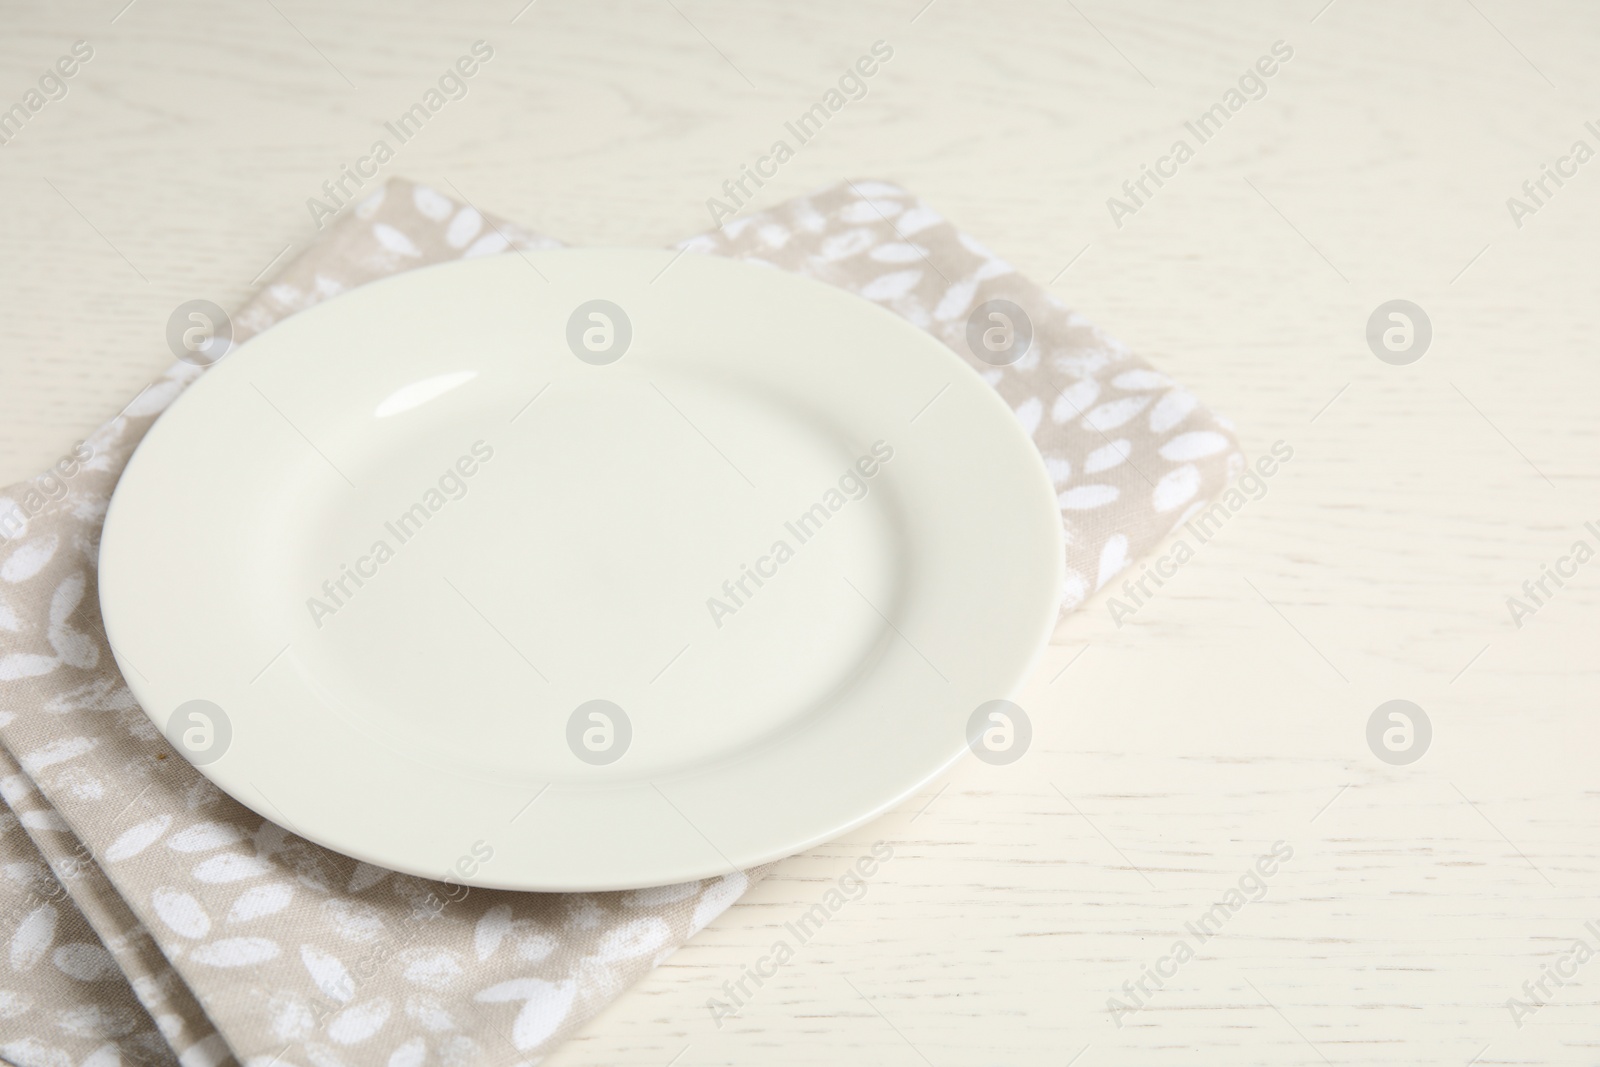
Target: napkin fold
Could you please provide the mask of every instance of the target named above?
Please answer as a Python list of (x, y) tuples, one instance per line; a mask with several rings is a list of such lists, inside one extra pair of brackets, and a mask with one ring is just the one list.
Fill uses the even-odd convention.
[[(532, 1064), (734, 902), (763, 870), (627, 893), (532, 894), (451, 887), (361, 863), (305, 841), (225, 796), (168, 745), (137, 705), (114, 665), (99, 616), (95, 560), (108, 498), (129, 455), (157, 416), (203, 369), (180, 361), (45, 475), (0, 493), (0, 876), (0, 1057), (20, 1067), (115, 1067), (119, 1062), (214, 1067), (235, 1057), (248, 1067), (423, 1067), (434, 1064)], [(1072, 610), (1216, 495), (1244, 466), (1232, 432), (1194, 398), (896, 185), (847, 181), (680, 243), (683, 254), (718, 254), (805, 274), (882, 304), (940, 339), (970, 362), (1008, 403), (1039, 448), (1057, 488), (1068, 540), (1062, 612)], [(394, 179), (337, 222), (233, 317), (235, 342), (351, 287), (429, 263), (559, 245), (421, 185)]]

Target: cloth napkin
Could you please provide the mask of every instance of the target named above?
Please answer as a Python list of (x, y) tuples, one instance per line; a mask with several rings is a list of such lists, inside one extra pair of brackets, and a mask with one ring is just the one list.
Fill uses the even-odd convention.
[[(98, 610), (95, 553), (109, 496), (127, 459), (155, 418), (204, 369), (180, 361), (46, 474), (0, 493), (0, 880), (0, 1057), (19, 1067), (113, 1067), (125, 1063), (214, 1067), (235, 1057), (248, 1067), (404, 1067), (533, 1064), (730, 905), (763, 871), (625, 893), (534, 894), (449, 887), (358, 862), (305, 841), (224, 795), (173, 750), (139, 708), (112, 661)], [(1000, 393), (1037, 444), (1057, 487), (1067, 534), (1066, 613), (1159, 542), (1243, 469), (1243, 460), (1230, 429), (1183, 390), (894, 184), (845, 182), (683, 242), (684, 254), (724, 255), (808, 275), (880, 303), (950, 345)], [(395, 179), (347, 214), (233, 317), (238, 342), (298, 311), (376, 278), (440, 261), (558, 245), (425, 187)], [(983, 350), (996, 306), (1030, 341)]]

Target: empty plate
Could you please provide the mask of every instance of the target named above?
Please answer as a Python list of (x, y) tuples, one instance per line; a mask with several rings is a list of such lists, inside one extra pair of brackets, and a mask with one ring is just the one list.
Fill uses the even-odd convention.
[(112, 500), (99, 559), (103, 617), (120, 667), (147, 714), (206, 776), (245, 805), (313, 841), (373, 864), (464, 884), (530, 890), (625, 889), (715, 875), (801, 851), (886, 811), (961, 756), (978, 706), (1014, 694), (1052, 631), (1062, 578), (1061, 528), (1054, 491), (1030, 439), (997, 394), (941, 343), (878, 305), (815, 281), (722, 258), (606, 248), (510, 254), (420, 269), (362, 287), (287, 319), (215, 365), (164, 413), (133, 456)]

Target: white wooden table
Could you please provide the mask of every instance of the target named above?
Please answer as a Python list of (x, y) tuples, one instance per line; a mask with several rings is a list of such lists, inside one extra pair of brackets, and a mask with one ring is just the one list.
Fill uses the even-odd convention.
[[(196, 296), (236, 306), (261, 274), (316, 233), (306, 204), (478, 38), (493, 45), (493, 62), (381, 171), (457, 187), (478, 204), (572, 243), (663, 244), (709, 226), (706, 201), (877, 39), (895, 51), (869, 89), (760, 190), (759, 206), (850, 176), (899, 180), (1234, 419), (1252, 454), (1286, 440), (1295, 459), (1132, 619), (1116, 626), (1102, 597), (1068, 621), (1023, 699), (1037, 731), (1031, 752), (1009, 768), (969, 762), (923, 799), (834, 845), (791, 860), (550, 1060), (576, 1064), (1344, 1064), (1593, 1063), (1600, 1052), (1600, 960), (1576, 963), (1574, 939), (1600, 953), (1600, 790), (1597, 785), (1600, 559), (1581, 566), (1518, 628), (1506, 604), (1600, 520), (1595, 240), (1600, 236), (1600, 161), (1560, 163), (1577, 139), (1600, 151), (1600, 11), (1577, 0), (1185, 4), (904, 2), (759, 5), (698, 0), (622, 3), (315, 4), (302, 0), (13, 2), (0, 17), (0, 106), (8, 107), (80, 38), (94, 55), (0, 150), (6, 241), (0, 269), (0, 483), (41, 470), (166, 365), (166, 316)], [(895, 852), (868, 885), (719, 1025), (708, 1008), (878, 839)], [(1278, 40), (1294, 51), (1252, 99), (1116, 227), (1106, 201), (1158, 160)], [(1391, 767), (1367, 748), (1368, 716), (1396, 697), (1425, 708), (1434, 738), (1420, 762)], [(1434, 337), (1420, 362), (1389, 366), (1367, 348), (1368, 315), (1398, 297), (1425, 309)], [(1190, 932), (1279, 840), (1294, 852), (1204, 945)], [(1518, 1024), (1506, 1004), (1549, 965), (1576, 971)], [(1533, 203), (1521, 190), (1547, 163), (1570, 174)], [(1180, 937), (1199, 951), (1155, 984)], [(1515, 224), (1507, 197), (1538, 207)]]

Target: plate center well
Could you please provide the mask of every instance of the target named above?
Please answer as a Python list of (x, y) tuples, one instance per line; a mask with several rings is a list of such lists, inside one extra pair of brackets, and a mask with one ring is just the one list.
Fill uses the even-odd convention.
[[(335, 586), (340, 603), (327, 615), (293, 599), (296, 665), (331, 713), (349, 717), (386, 746), (472, 773), (571, 782), (633, 780), (731, 756), (796, 724), (840, 692), (880, 654), (903, 577), (892, 443), (831, 425), (826, 419), (741, 385), (682, 375), (645, 376), (610, 367), (610, 374), (558, 381), (512, 423), (486, 394), (412, 436), (374, 439), (352, 475), (361, 492), (329, 494), (291, 535), (294, 569), (311, 590), (352, 568), (370, 576)], [(631, 728), (624, 756), (601, 767), (583, 760), (569, 745), (568, 721), (579, 705), (599, 698), (621, 707)]]

